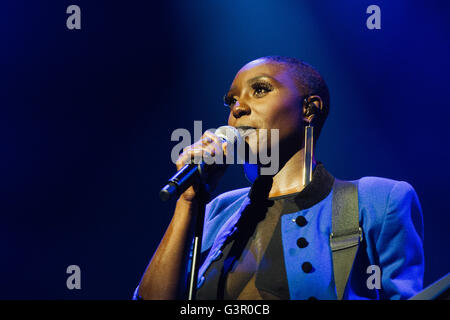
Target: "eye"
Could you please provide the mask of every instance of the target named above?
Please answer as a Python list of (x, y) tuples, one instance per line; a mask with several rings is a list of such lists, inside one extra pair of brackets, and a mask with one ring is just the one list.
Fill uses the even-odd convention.
[(273, 86), (270, 83), (266, 82), (256, 82), (252, 84), (252, 87), (254, 91), (254, 95), (257, 97), (261, 97), (273, 90)]
[(237, 101), (233, 96), (229, 95), (224, 95), (223, 100), (224, 100), (224, 104), (226, 107), (230, 107), (234, 105)]

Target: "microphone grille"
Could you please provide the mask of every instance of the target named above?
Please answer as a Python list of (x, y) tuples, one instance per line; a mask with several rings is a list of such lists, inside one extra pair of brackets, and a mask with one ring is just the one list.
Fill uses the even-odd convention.
[(219, 138), (223, 139), (227, 142), (232, 144), (236, 142), (239, 146), (242, 142), (242, 138), (239, 132), (235, 127), (229, 126), (220, 126), (215, 132), (215, 133)]

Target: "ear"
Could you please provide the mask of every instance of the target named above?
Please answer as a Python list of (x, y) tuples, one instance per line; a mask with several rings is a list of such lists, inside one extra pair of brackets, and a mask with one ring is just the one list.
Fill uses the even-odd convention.
[(303, 121), (307, 123), (311, 124), (317, 119), (319, 112), (320, 114), (323, 110), (323, 102), (320, 96), (316, 95), (312, 95), (310, 96), (306, 96), (303, 101), (303, 106), (302, 110), (303, 114)]

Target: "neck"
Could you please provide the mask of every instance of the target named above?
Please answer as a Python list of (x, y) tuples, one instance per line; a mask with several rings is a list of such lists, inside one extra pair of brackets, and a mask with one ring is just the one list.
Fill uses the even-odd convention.
[[(288, 159), (273, 178), (272, 188), (269, 193), (269, 197), (274, 197), (299, 192), (303, 190), (305, 186), (303, 185), (304, 165), (304, 149), (300, 149)], [(315, 168), (316, 162), (313, 156), (313, 168)]]

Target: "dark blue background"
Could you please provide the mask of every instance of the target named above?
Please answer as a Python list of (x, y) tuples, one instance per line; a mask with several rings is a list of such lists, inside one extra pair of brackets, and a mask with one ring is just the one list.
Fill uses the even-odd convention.
[[(193, 129), (193, 120), (203, 120), (203, 129), (226, 124), (228, 110), (222, 105), (222, 98), (238, 69), (251, 60), (266, 55), (283, 55), (299, 57), (316, 66), (327, 80), (331, 93), (331, 112), (318, 144), (316, 156), (339, 179), (355, 179), (365, 176), (378, 176), (407, 181), (415, 187), (423, 207), (425, 227), (426, 285), (450, 271), (449, 242), (449, 133), (449, 9), (445, 1), (293, 1), (168, 1), (158, 4), (147, 1), (10, 1), (0, 3), (0, 127), (1, 133), (0, 222), (0, 299), (129, 299), (170, 220), (173, 203), (160, 203), (157, 192), (174, 171), (169, 152), (176, 143), (169, 140), (175, 128)], [(231, 166), (216, 193), (248, 185), (241, 168)], [(72, 264), (80, 265), (82, 273), (82, 290), (66, 289), (66, 267)], [(74, 3), (81, 7), (82, 30), (66, 29), (66, 7)], [(381, 6), (382, 30), (368, 30), (366, 9), (371, 3)]]

